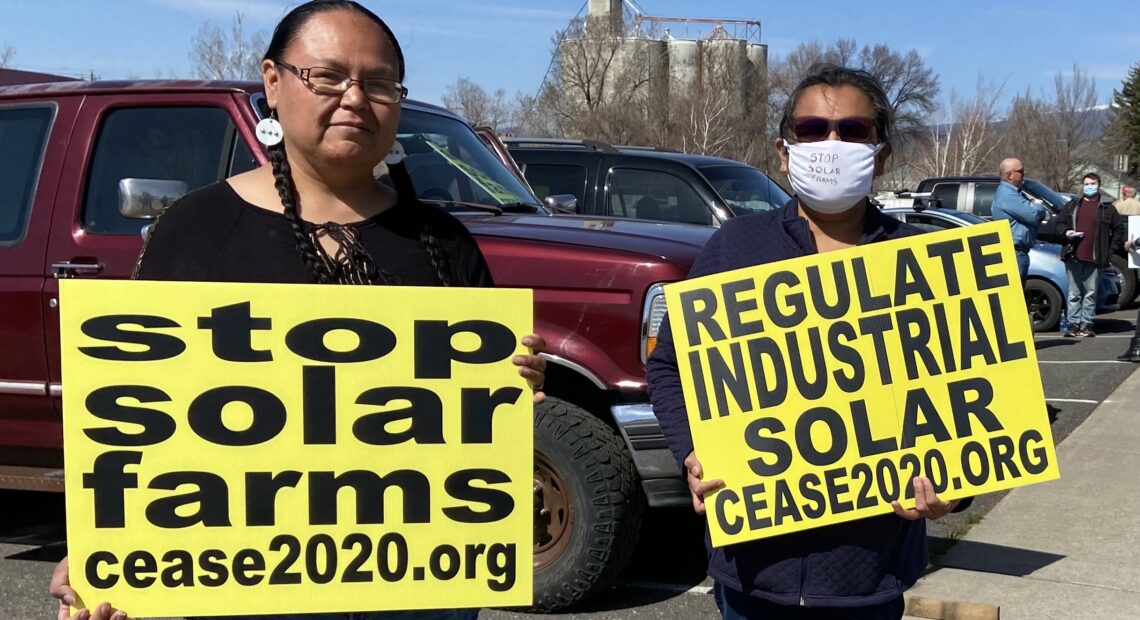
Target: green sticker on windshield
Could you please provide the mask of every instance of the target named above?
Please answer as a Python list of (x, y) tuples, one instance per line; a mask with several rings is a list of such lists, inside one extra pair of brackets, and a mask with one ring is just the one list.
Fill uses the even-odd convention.
[(440, 155), (446, 159), (478, 185), (500, 204), (510, 204), (519, 202), (519, 198), (488, 176), (482, 171), (456, 157), (449, 153), (442, 147), (429, 140), (427, 144)]

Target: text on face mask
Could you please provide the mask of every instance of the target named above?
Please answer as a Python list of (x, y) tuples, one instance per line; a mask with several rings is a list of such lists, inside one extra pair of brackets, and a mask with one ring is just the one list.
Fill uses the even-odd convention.
[(840, 157), (838, 153), (811, 153), (808, 166), (809, 178), (816, 183), (832, 185), (838, 185), (838, 180), (836, 177), (840, 175), (841, 171), (838, 165)]

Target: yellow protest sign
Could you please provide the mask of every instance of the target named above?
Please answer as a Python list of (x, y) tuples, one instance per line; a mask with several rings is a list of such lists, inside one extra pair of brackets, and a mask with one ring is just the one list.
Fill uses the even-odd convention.
[(1030, 325), (1021, 290), (1008, 223), (994, 222), (712, 275), (666, 286), (667, 304), (694, 445), (706, 479), (724, 479), (726, 487), (705, 499), (713, 545), (720, 546), (891, 512), (891, 500), (913, 508), (913, 477), (928, 476), (941, 498), (953, 499), (1059, 477)]
[(532, 601), (533, 465), (532, 396), (510, 358), (526, 351), (518, 342), (533, 327), (530, 290), (94, 281), (67, 280), (60, 283), (67, 517), (71, 583), (86, 604), (108, 600), (138, 616), (265, 614), (526, 605)]

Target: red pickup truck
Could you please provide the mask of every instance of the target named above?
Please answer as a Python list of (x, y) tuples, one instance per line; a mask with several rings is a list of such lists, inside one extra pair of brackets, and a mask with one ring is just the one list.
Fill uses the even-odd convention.
[[(477, 239), (499, 286), (534, 288), (536, 328), (548, 343), (548, 402), (535, 409), (535, 499), (543, 527), (536, 531), (535, 607), (547, 611), (571, 604), (612, 582), (632, 552), (646, 506), (688, 504), (688, 494), (647, 401), (644, 361), (665, 307), (660, 286), (684, 277), (712, 228), (549, 214), (522, 180), (486, 147), (462, 119), (438, 107), (406, 101), (398, 133), (409, 171), (422, 197), (455, 210)], [(263, 164), (267, 159), (252, 131), (265, 109), (259, 83), (171, 82), (80, 82), (13, 86), (0, 89), (0, 488), (62, 490), (58, 280), (62, 278), (128, 278), (137, 259), (147, 221), (138, 218), (139, 204), (167, 204), (182, 193)]]

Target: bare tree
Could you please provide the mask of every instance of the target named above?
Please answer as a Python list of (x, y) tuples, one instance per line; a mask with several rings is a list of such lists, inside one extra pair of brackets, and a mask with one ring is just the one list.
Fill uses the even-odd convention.
[(1095, 82), (1083, 71), (1075, 65), (1073, 71), (1068, 77), (1061, 73), (1055, 75), (1053, 97), (1036, 96), (1028, 89), (1016, 98), (1011, 107), (1005, 134), (1006, 150), (1010, 156), (1019, 157), (1028, 169), (1028, 174), (1057, 189), (1066, 191), (1075, 187), (1083, 173), (1080, 165), (1095, 159), (1090, 151), (1099, 128), (1096, 124), (1098, 117), (1092, 113), (1097, 101)]
[(465, 77), (461, 77), (453, 84), (448, 86), (442, 98), (443, 105), (476, 126), (488, 126), (497, 131), (505, 128), (514, 115), (503, 89), (498, 89), (493, 93), (489, 93), (477, 84)]
[(668, 78), (658, 69), (664, 66), (646, 40), (624, 38), (603, 24), (577, 20), (554, 38), (555, 52), (550, 75), (539, 97), (551, 115), (560, 135), (597, 139), (618, 144), (655, 142), (654, 120), (660, 118), (665, 102), (661, 96)]
[(1103, 129), (1103, 117), (1092, 113), (1098, 102), (1095, 81), (1075, 63), (1068, 78), (1060, 72), (1054, 76), (1055, 106), (1057, 117), (1058, 133), (1064, 161), (1063, 166), (1054, 171), (1059, 182), (1057, 187), (1062, 189), (1076, 187), (1085, 171), (1078, 169), (1081, 164), (1095, 159), (1091, 149), (1094, 139)]
[(978, 174), (994, 168), (994, 157), (1001, 142), (1000, 121), (998, 104), (1003, 88), (987, 84), (980, 76), (972, 99), (960, 99), (956, 93), (951, 93), (948, 106), (928, 119), (927, 139), (920, 144), (909, 163), (923, 177)]
[(554, 105), (546, 99), (557, 93), (550, 89), (544, 89), (538, 96), (517, 92), (512, 104), (513, 116), (511, 123), (511, 128), (515, 135), (533, 137), (556, 137), (561, 135), (552, 112)]
[(261, 78), (260, 60), (267, 46), (267, 38), (263, 32), (256, 32), (247, 36), (244, 26), (244, 14), (238, 10), (235, 15), (235, 19), (228, 32), (210, 22), (205, 22), (194, 36), (190, 56), (198, 76), (204, 79), (231, 80), (256, 80)]
[(9, 45), (5, 45), (0, 53), (0, 68), (6, 68), (15, 54), (15, 48)]

